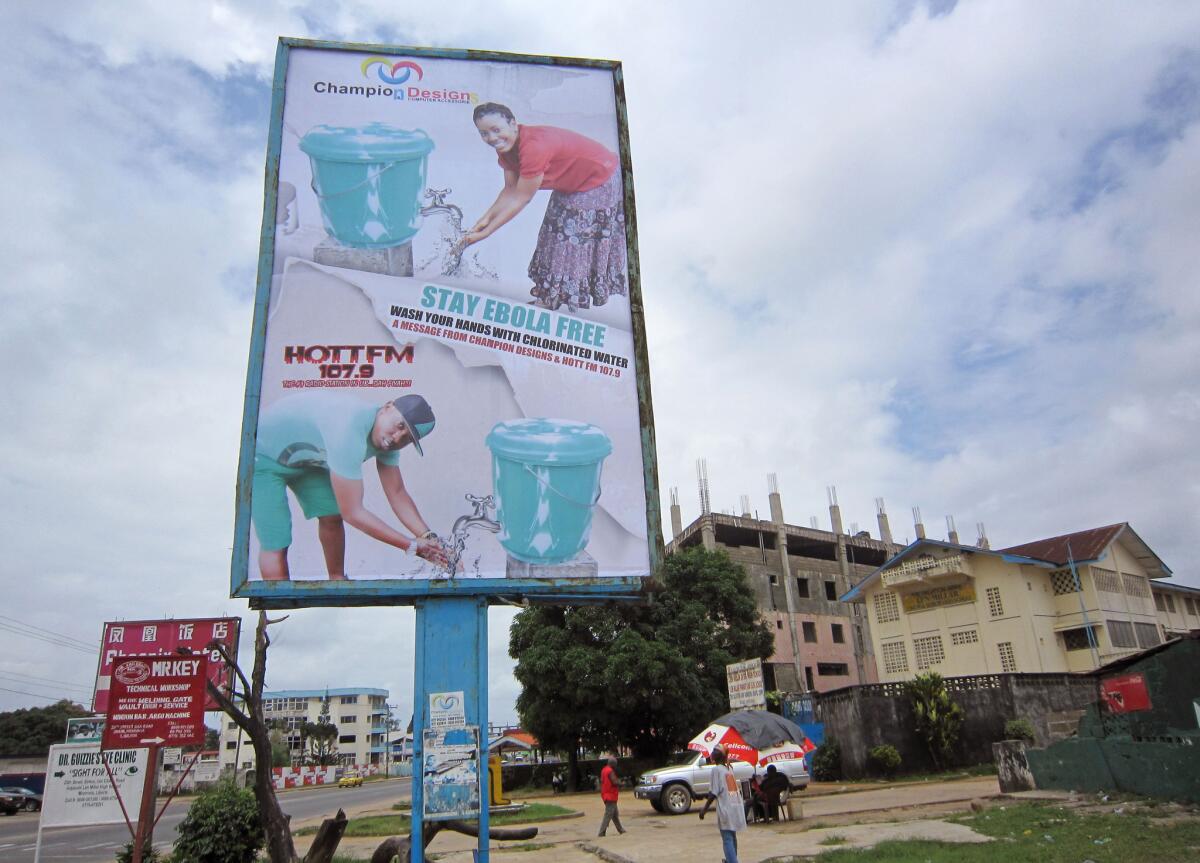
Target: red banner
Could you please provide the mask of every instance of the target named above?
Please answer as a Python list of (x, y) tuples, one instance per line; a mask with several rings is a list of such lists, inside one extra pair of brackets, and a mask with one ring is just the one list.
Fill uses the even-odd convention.
[(208, 661), (206, 656), (173, 656), (148, 655), (123, 657), (114, 664), (107, 716), (102, 739), (102, 749), (142, 747), (152, 745), (182, 746), (203, 743), (205, 738), (204, 718)]
[(1103, 703), (1109, 712), (1117, 714), (1143, 711), (1151, 709), (1151, 702), (1143, 674), (1135, 673), (1101, 680), (1101, 695)]
[[(232, 683), (232, 669), (226, 666), (217, 651), (207, 648), (213, 641), (222, 644), (230, 656), (236, 661), (241, 620), (235, 616), (229, 618), (128, 621), (107, 622), (104, 626), (93, 706), (94, 713), (105, 714), (108, 710), (109, 690), (114, 663), (122, 657), (137, 655), (179, 656), (180, 647), (194, 654), (206, 654), (209, 660), (209, 677), (220, 689), (228, 691)], [(218, 705), (206, 696), (205, 710), (220, 710)]]

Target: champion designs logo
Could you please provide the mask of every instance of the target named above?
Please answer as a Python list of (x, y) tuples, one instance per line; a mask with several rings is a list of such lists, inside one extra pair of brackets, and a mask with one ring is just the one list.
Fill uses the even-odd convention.
[(365, 82), (351, 84), (329, 80), (319, 80), (313, 83), (313, 91), (321, 95), (350, 96), (368, 99), (381, 98), (404, 101), (458, 104), (475, 104), (479, 101), (476, 93), (449, 88), (429, 89), (417, 85), (424, 81), (426, 73), (422, 66), (413, 61), (372, 55), (365, 58), (359, 64), (360, 73)]
[(458, 707), (460, 700), (458, 696), (454, 694), (440, 694), (432, 696), (431, 701), (433, 709), (439, 711), (451, 711)]
[(423, 70), (417, 63), (405, 60), (394, 62), (389, 58), (375, 56), (366, 58), (361, 65), (362, 73), (364, 77), (370, 78), (370, 70), (377, 66), (376, 73), (381, 82), (391, 85), (399, 85), (407, 83), (415, 72), (417, 81), (421, 81), (424, 76)]

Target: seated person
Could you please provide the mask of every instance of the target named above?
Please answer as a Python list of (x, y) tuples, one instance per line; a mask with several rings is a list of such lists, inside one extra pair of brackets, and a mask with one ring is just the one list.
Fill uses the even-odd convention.
[(790, 788), (789, 780), (782, 772), (778, 771), (775, 765), (771, 764), (767, 768), (767, 773), (760, 785), (760, 789), (765, 805), (767, 821), (779, 821), (779, 806), (781, 794)]

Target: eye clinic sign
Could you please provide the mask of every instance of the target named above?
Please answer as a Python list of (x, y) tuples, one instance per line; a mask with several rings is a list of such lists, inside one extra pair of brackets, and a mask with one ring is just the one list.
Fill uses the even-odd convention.
[(40, 824), (44, 827), (78, 826), (95, 824), (124, 823), (125, 817), (113, 785), (115, 781), (122, 800), (136, 801), (140, 798), (147, 775), (147, 749), (120, 749), (101, 752), (99, 743), (54, 745), (50, 748)]
[(114, 664), (107, 719), (102, 740), (102, 749), (151, 745), (179, 746), (203, 743), (205, 735), (204, 716), (208, 661), (206, 656), (175, 657), (151, 655), (124, 657)]

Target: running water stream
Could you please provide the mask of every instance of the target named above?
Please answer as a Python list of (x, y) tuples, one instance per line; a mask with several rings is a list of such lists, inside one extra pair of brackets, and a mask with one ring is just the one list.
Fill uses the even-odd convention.
[(440, 212), (444, 216), (439, 235), (435, 241), (430, 255), (418, 264), (417, 270), (424, 271), (438, 264), (441, 276), (469, 276), (483, 279), (498, 280), (498, 273), (480, 262), (478, 258), (478, 252), (465, 253), (468, 249), (461, 243), (467, 233), (462, 224), (462, 214), (455, 209)]

